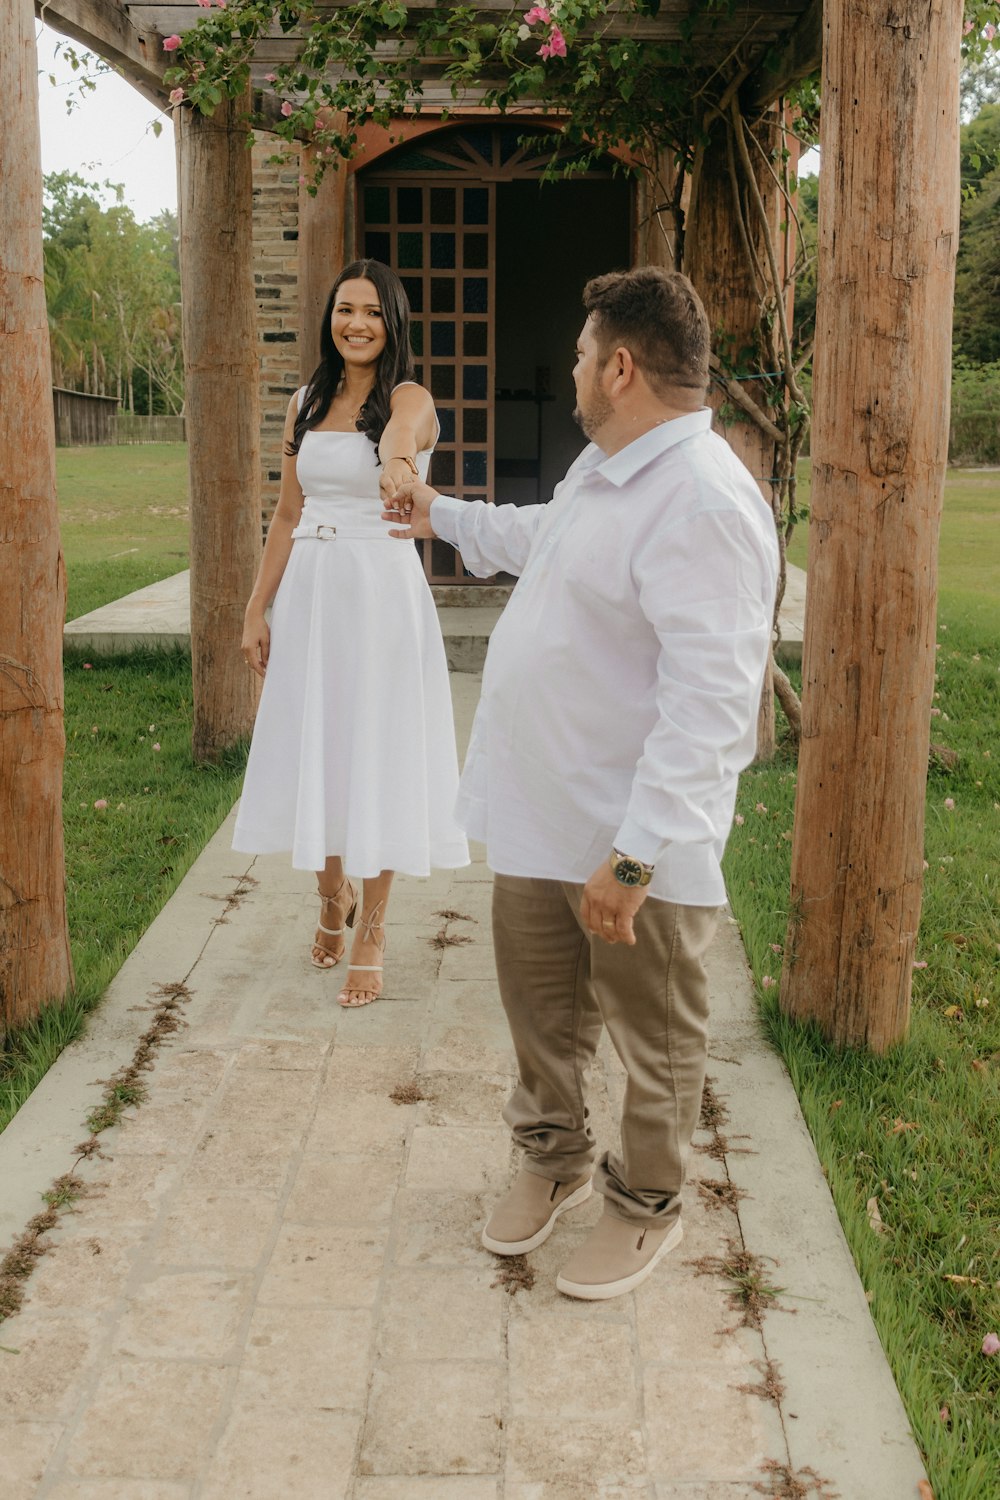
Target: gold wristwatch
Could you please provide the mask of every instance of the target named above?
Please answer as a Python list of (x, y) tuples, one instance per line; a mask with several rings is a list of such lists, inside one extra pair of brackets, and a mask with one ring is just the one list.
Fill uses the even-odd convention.
[(617, 881), (627, 887), (643, 887), (649, 884), (652, 878), (654, 867), (625, 854), (617, 849), (613, 849), (609, 861), (610, 867)]

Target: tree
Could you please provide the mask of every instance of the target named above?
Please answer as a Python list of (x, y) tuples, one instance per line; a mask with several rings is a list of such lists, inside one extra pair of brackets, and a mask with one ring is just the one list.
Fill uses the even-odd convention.
[(973, 120), (961, 128), (961, 150), (963, 197), (957, 266), (954, 329), (954, 352), (976, 365), (1000, 361), (1000, 102), (985, 105)]

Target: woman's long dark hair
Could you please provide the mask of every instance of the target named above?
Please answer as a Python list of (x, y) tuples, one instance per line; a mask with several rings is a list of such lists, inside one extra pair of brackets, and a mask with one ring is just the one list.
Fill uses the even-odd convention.
[(357, 430), (366, 434), (377, 447), (391, 414), (390, 398), (393, 388), (401, 382), (414, 379), (414, 366), (409, 337), (409, 306), (400, 280), (390, 268), (377, 260), (359, 259), (346, 266), (335, 281), (324, 311), (320, 334), (321, 361), (307, 385), (295, 423), (292, 441), (285, 447), (289, 456), (297, 454), (305, 432), (317, 426), (326, 416), (344, 374), (344, 361), (334, 344), (331, 328), (331, 317), (341, 285), (348, 280), (367, 279), (376, 287), (387, 341), (377, 363), (373, 388), (362, 408), (356, 424)]

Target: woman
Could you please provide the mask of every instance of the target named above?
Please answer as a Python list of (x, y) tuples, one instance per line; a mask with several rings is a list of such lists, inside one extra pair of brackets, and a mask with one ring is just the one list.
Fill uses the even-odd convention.
[[(331, 291), (321, 330), (321, 362), (311, 380), (288, 403), (280, 495), (245, 618), (242, 652), (249, 666), (265, 678), (232, 847), (259, 854), (291, 850), (293, 867), (317, 870), (321, 911), (311, 955), (316, 968), (335, 967), (346, 951), (345, 927), (355, 926), (349, 966), (339, 1002), (348, 1008), (369, 1004), (381, 993), (385, 916), (394, 871), (427, 876), (431, 867), (456, 868), (469, 863), (467, 842), (452, 817), (458, 774), (447, 667), (434, 604), (415, 549), (389, 537), (390, 526), (381, 520), (383, 505), (406, 479), (425, 476), (439, 429), (430, 394), (413, 380), (408, 307), (399, 278), (379, 261), (361, 260), (346, 266)], [(354, 923), (358, 894), (345, 871), (362, 878), (361, 917)], [(264, 609), (274, 600), (270, 632)]]

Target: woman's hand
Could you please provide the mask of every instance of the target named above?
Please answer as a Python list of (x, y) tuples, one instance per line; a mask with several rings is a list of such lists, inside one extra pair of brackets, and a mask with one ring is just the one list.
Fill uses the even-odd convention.
[(270, 631), (263, 610), (248, 608), (245, 617), (244, 628), (241, 646), (241, 652), (248, 666), (263, 678), (265, 674), (269, 655)]
[(395, 495), (387, 500), (381, 519), (391, 521), (400, 521), (408, 528), (391, 531), (390, 536), (405, 539), (431, 539), (435, 537), (430, 518), (430, 509), (439, 492), (421, 481), (414, 481), (411, 476), (410, 482), (401, 485)]
[(403, 458), (395, 457), (384, 461), (381, 467), (379, 481), (381, 498), (387, 506), (402, 486), (415, 479), (414, 470)]

